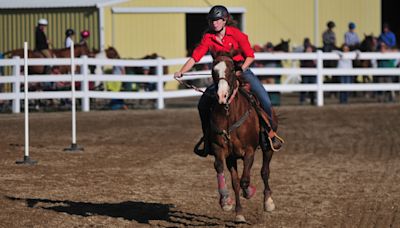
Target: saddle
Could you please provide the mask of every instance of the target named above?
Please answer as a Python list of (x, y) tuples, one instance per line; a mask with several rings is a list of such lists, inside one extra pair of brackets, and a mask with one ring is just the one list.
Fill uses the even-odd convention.
[[(240, 83), (244, 83), (239, 87), (239, 92), (244, 95), (252, 106), (253, 106), (256, 111), (259, 118), (259, 120), (261, 124), (261, 131), (265, 137), (263, 140), (266, 145), (267, 142), (266, 138), (268, 138), (269, 143), (269, 147), (274, 151), (279, 151), (280, 148), (275, 148), (274, 146), (274, 142), (271, 140), (274, 138), (280, 141), (280, 143), (284, 143), (284, 141), (281, 137), (277, 135), (276, 131), (277, 129), (277, 125), (269, 120), (267, 113), (265, 112), (256, 96), (254, 96), (250, 89), (251, 88), (249, 83), (242, 82)], [(263, 146), (267, 147), (267, 145)]]

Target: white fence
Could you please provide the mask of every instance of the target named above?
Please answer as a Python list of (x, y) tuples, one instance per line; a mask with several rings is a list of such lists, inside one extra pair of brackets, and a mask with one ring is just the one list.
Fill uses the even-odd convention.
[[(157, 109), (164, 109), (164, 99), (184, 97), (200, 96), (200, 93), (191, 89), (183, 89), (171, 91), (164, 91), (164, 84), (165, 82), (174, 80), (173, 74), (163, 75), (163, 66), (183, 65), (186, 62), (187, 58), (173, 59), (134, 60), (96, 59), (84, 57), (75, 60), (75, 64), (81, 66), (81, 73), (75, 75), (74, 79), (81, 82), (81, 90), (76, 91), (76, 98), (82, 99), (82, 110), (86, 112), (90, 110), (90, 98), (121, 99), (157, 99)], [(336, 53), (324, 53), (320, 51), (314, 53), (256, 53), (256, 60), (316, 60), (317, 68), (300, 68), (294, 66), (290, 68), (252, 68), (253, 72), (257, 75), (317, 75), (317, 84), (268, 84), (264, 85), (267, 91), (276, 92), (289, 92), (312, 91), (317, 92), (317, 106), (324, 106), (324, 92), (333, 91), (400, 91), (400, 83), (337, 84), (324, 84), (324, 78), (327, 74), (331, 76), (348, 75), (400, 76), (400, 68), (361, 68), (345, 69), (323, 68), (323, 60), (338, 60), (339, 58), (350, 59), (369, 59), (373, 60), (388, 59), (400, 59), (400, 53), (360, 53), (357, 57), (357, 53), (346, 53), (340, 56)], [(15, 114), (20, 112), (20, 100), (24, 98), (24, 94), (20, 92), (20, 87), (24, 80), (23, 75), (20, 75), (20, 71), (23, 64), (23, 59), (16, 58), (12, 59), (0, 59), (0, 66), (12, 66), (13, 71), (12, 75), (0, 77), (0, 84), (5, 83), (12, 83), (13, 92), (7, 93), (0, 93), (0, 100), (12, 100), (13, 105), (12, 110)], [(150, 92), (123, 92), (95, 91), (89, 90), (89, 82), (93, 81), (149, 82), (150, 83), (157, 83), (157, 90)], [(131, 75), (89, 74), (88, 65), (105, 66), (143, 66), (156, 67), (157, 71), (157, 75)], [(29, 92), (29, 99), (48, 99), (71, 98), (71, 91), (41, 91), (39, 92)], [(71, 75), (29, 75), (29, 82), (52, 82), (71, 81)], [(28, 66), (39, 65), (71, 65), (71, 59), (28, 59)], [(196, 75), (198, 76), (182, 77), (189, 80), (211, 77), (204, 75)], [(210, 63), (212, 60), (210, 56), (205, 56), (200, 63)], [(209, 71), (200, 73), (211, 73)]]

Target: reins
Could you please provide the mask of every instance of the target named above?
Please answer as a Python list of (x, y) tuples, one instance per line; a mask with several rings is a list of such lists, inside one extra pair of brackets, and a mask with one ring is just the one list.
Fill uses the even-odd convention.
[[(205, 91), (195, 86), (177, 78), (174, 79), (177, 80), (180, 84), (185, 86), (186, 87), (202, 93), (205, 94)], [(209, 73), (198, 73), (196, 74), (183, 74), (183, 76), (189, 76), (206, 75), (212, 75)]]

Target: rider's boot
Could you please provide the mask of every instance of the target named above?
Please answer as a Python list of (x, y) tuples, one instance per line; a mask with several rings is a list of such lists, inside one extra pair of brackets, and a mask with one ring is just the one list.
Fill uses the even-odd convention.
[[(194, 149), (194, 153), (199, 156), (202, 157), (206, 157), (210, 154), (212, 154), (211, 151), (211, 146), (207, 136), (205, 134), (196, 145)], [(203, 149), (200, 149), (201, 144), (203, 144)]]
[[(214, 90), (214, 87), (210, 86), (201, 97), (198, 104), (198, 108), (199, 114), (201, 121), (203, 136), (200, 140), (196, 145), (194, 149), (195, 154), (202, 157), (206, 157), (210, 154), (213, 154), (211, 146), (211, 143), (209, 139), (210, 125), (210, 117), (211, 111), (210, 107), (212, 106), (213, 99), (212, 101), (211, 96), (207, 95), (208, 94), (213, 92), (209, 92)], [(203, 143), (203, 149), (199, 149), (199, 148), (202, 143)]]

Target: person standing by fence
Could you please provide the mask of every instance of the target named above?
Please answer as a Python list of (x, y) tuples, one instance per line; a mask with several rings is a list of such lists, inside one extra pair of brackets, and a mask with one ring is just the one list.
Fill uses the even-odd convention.
[[(315, 105), (315, 92), (309, 91), (307, 92), (304, 91), (300, 92), (300, 104), (302, 105), (305, 103), (307, 94), (311, 105)], [(304, 84), (316, 84), (316, 76), (314, 75), (302, 75), (301, 78), (301, 83)], [(300, 67), (303, 68), (315, 68), (316, 66), (316, 61), (315, 59), (312, 59), (308, 60), (300, 60)], [(310, 38), (305, 38), (303, 44), (304, 48), (304, 52), (309, 53), (315, 52), (315, 48), (311, 43), (309, 39)]]
[[(347, 53), (350, 51), (350, 47), (345, 43), (344, 43), (341, 48), (341, 52), (339, 51), (337, 51), (340, 57), (337, 68), (344, 69), (352, 69), (353, 67), (352, 59), (345, 59), (343, 55), (343, 53)], [(348, 103), (348, 99), (349, 93), (348, 91), (340, 91), (339, 94), (339, 100), (340, 104), (344, 104)], [(353, 76), (345, 75), (343, 76), (336, 76), (339, 77), (339, 82), (343, 84), (348, 84), (352, 83), (353, 79)]]

